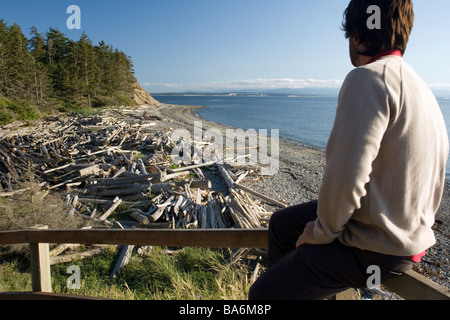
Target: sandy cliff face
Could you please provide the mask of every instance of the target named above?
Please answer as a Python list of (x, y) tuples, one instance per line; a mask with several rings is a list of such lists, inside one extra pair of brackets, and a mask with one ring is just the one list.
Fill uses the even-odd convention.
[(134, 101), (139, 105), (155, 106), (161, 104), (156, 100), (145, 90), (136, 82), (134, 86), (135, 86), (134, 91)]

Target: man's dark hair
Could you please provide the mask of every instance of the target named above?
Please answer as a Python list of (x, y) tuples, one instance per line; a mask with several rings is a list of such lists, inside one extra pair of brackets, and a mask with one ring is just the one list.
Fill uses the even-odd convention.
[[(345, 33), (346, 38), (358, 36), (360, 43), (365, 45), (368, 49), (364, 52), (360, 52), (361, 55), (374, 56), (383, 51), (388, 50), (399, 49), (404, 55), (414, 22), (414, 13), (412, 0), (351, 0), (349, 5), (344, 14), (344, 21), (342, 26)], [(381, 14), (380, 18), (381, 24), (381, 29), (370, 29), (366, 23), (372, 14), (367, 12), (368, 8), (374, 4), (380, 8)]]

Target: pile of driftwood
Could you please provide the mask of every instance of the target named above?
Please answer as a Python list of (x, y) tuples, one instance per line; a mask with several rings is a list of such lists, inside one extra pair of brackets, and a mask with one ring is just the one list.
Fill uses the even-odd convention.
[[(174, 165), (169, 156), (178, 143), (170, 139), (170, 128), (163, 130), (159, 119), (144, 111), (124, 114), (123, 110), (113, 110), (108, 113), (91, 117), (74, 116), (64, 119), (56, 118), (40, 124), (39, 128), (28, 134), (11, 135), (0, 138), (0, 195), (6, 196), (25, 190), (14, 187), (31, 178), (39, 181), (42, 188), (50, 192), (59, 192), (71, 208), (69, 215), (80, 215), (103, 222), (108, 226), (114, 226), (107, 218), (122, 204), (128, 210), (121, 210), (121, 219), (127, 215), (141, 227), (204, 228), (256, 228), (266, 226), (271, 213), (266, 210), (265, 202), (283, 208), (283, 204), (255, 192), (239, 184), (250, 171), (240, 167), (230, 168), (218, 161), (187, 166)], [(208, 176), (223, 178), (228, 190), (216, 191), (211, 189), (212, 184)], [(195, 146), (202, 149), (204, 143)]]
[[(143, 160), (139, 158), (129, 164), (128, 169), (123, 166), (118, 169), (107, 165), (94, 165), (79, 170), (78, 176), (85, 176), (83, 182), (71, 182), (64, 185), (72, 187), (77, 184), (77, 192), (66, 192), (67, 202), (72, 206), (74, 211), (87, 213), (92, 218), (96, 217), (107, 224), (112, 225), (107, 219), (121, 203), (131, 207), (121, 211), (121, 215), (127, 215), (138, 223), (135, 227), (150, 228), (230, 228), (234, 227), (243, 228), (254, 228), (265, 227), (272, 212), (268, 212), (264, 203), (284, 207), (284, 205), (252, 190), (239, 183), (249, 172), (240, 168), (233, 170), (219, 162), (212, 164), (200, 164), (170, 169), (172, 162), (162, 162), (158, 165), (151, 163), (149, 158)], [(211, 176), (215, 179), (223, 179), (227, 187), (224, 191), (212, 190), (212, 181), (205, 176)], [(108, 209), (100, 215), (96, 210), (96, 205), (92, 211), (87, 205), (77, 205), (87, 204), (109, 205)]]
[[(219, 161), (192, 165), (174, 164), (169, 155), (178, 142), (170, 139), (170, 128), (163, 126), (161, 120), (147, 112), (126, 112), (112, 109), (110, 113), (91, 117), (74, 116), (63, 119), (57, 118), (41, 123), (27, 134), (19, 133), (0, 136), (0, 198), (28, 191), (22, 187), (24, 182), (30, 180), (38, 181), (44, 192), (60, 194), (69, 209), (68, 214), (94, 220), (101, 223), (106, 227), (125, 228), (259, 228), (267, 226), (274, 207), (285, 207), (284, 204), (245, 187), (241, 182), (256, 168), (241, 166), (230, 167)], [(51, 251), (52, 263), (68, 262), (73, 259), (85, 258), (101, 252), (105, 247), (97, 247), (73, 254), (60, 255), (74, 245), (59, 245)], [(125, 265), (133, 250), (134, 246), (123, 246), (111, 276), (115, 276), (121, 267)], [(192, 141), (194, 148), (202, 148), (206, 144)], [(239, 250), (234, 253), (235, 258), (242, 255), (243, 251)], [(214, 188), (215, 183), (225, 188)], [(110, 219), (115, 212), (114, 219)]]
[(143, 120), (135, 124), (129, 124), (112, 116), (96, 116), (94, 117), (75, 117), (63, 120), (55, 119), (39, 124), (30, 134), (23, 134), (19, 131), (14, 135), (5, 136), (0, 138), (0, 186), (5, 190), (13, 190), (15, 185), (29, 178), (30, 174), (43, 181), (52, 189), (80, 182), (95, 169), (95, 165), (102, 165), (102, 169), (109, 171), (113, 170), (115, 166), (125, 163), (131, 163), (130, 151), (157, 150), (164, 142), (158, 141), (158, 137), (150, 137), (153, 132), (145, 129), (153, 127), (156, 123)]

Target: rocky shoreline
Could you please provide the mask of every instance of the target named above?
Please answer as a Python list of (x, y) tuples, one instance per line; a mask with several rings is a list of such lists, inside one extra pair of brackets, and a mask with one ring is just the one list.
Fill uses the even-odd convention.
[[(245, 178), (243, 184), (263, 194), (269, 195), (273, 198), (289, 205), (293, 205), (317, 199), (325, 164), (325, 156), (324, 151), (310, 147), (304, 146), (294, 142), (280, 139), (279, 156), (279, 172), (272, 176), (254, 176)], [(447, 180), (441, 206), (436, 216), (436, 222), (434, 229), (437, 240), (436, 245), (429, 250), (422, 262), (415, 267), (416, 271), (430, 278), (441, 285), (450, 288), (450, 263), (449, 259), (450, 241), (450, 184)], [(202, 107), (167, 105), (162, 104), (153, 108), (151, 112), (162, 119), (162, 124), (171, 128), (182, 128), (193, 129), (195, 121), (202, 121), (203, 130), (214, 128), (224, 131), (227, 127), (220, 124), (207, 121), (201, 118), (196, 114), (195, 110)]]

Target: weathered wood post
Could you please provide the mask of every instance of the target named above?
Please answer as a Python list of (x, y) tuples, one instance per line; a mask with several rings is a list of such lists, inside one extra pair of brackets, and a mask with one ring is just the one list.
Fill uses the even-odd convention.
[[(30, 247), (32, 287), (32, 292), (43, 292), (52, 293), (50, 266), (49, 249), (49, 243), (30, 243)], [(35, 226), (30, 229), (48, 229), (48, 226)]]

